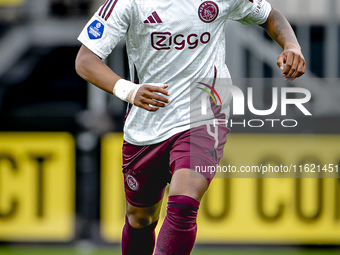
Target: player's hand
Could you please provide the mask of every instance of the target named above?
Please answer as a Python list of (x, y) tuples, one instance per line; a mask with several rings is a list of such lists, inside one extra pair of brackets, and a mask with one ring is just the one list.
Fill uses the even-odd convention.
[(138, 90), (136, 96), (134, 100), (134, 105), (135, 105), (149, 111), (156, 111), (161, 107), (165, 107), (167, 103), (171, 102), (170, 101), (169, 99), (161, 95), (154, 93), (155, 92), (161, 93), (162, 94), (166, 96), (170, 96), (170, 92), (165, 89), (169, 86), (165, 84), (143, 84)]
[(282, 52), (278, 58), (277, 63), (282, 72), (282, 75), (286, 81), (291, 81), (301, 76), (305, 73), (306, 65), (306, 63), (303, 55), (299, 46), (293, 44), (291, 45), (290, 45)]

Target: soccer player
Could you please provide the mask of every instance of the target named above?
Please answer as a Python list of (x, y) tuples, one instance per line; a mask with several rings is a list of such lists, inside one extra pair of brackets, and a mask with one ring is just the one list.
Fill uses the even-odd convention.
[[(228, 130), (226, 126), (218, 125), (217, 130), (203, 121), (215, 118), (228, 118), (230, 95), (223, 95), (220, 105), (212, 104), (206, 114), (198, 115), (193, 119), (190, 113), (195, 112), (191, 103), (190, 93), (192, 84), (203, 84), (198, 81), (204, 78), (212, 79), (213, 83), (205, 84), (205, 90), (216, 96), (214, 85), (218, 78), (230, 78), (229, 72), (225, 64), (225, 54), (224, 25), (228, 19), (251, 25), (261, 25), (283, 49), (277, 61), (278, 66), (282, 71), (283, 79), (293, 79), (305, 74), (305, 61), (293, 30), (285, 17), (265, 0), (106, 0), (87, 24), (78, 38), (82, 44), (76, 60), (76, 69), (79, 75), (93, 84), (125, 101), (129, 102), (124, 128), (123, 165), (125, 192), (127, 203), (125, 224), (122, 235), (122, 254), (127, 255), (139, 255), (162, 254), (183, 255), (190, 254), (196, 238), (196, 219), (200, 201), (214, 176), (210, 172), (201, 173), (195, 172), (191, 161), (200, 166), (210, 166), (218, 164), (222, 154)], [(129, 62), (131, 81), (125, 80), (117, 75), (100, 60), (107, 57), (123, 36), (125, 37)], [(155, 231), (166, 183), (170, 184), (167, 214), (162, 226), (155, 246)], [(204, 94), (204, 90), (196, 90)]]

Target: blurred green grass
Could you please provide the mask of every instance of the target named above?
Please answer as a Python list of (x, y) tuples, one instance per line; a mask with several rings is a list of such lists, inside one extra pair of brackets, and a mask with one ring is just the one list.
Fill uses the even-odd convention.
[[(267, 248), (269, 249), (261, 248), (224, 248), (226, 249), (218, 248), (195, 248), (191, 255), (289, 255), (333, 255), (340, 254), (340, 250), (319, 249), (303, 249), (281, 248)], [(121, 255), (120, 248), (115, 247), (109, 248), (84, 247), (86, 246), (80, 247), (23, 247), (7, 246), (1, 247), (0, 245), (0, 255)]]

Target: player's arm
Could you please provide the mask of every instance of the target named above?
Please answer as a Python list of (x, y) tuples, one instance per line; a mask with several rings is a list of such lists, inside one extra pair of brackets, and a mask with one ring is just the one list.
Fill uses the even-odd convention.
[(143, 85), (135, 84), (129, 81), (123, 79), (116, 74), (95, 54), (85, 46), (82, 44), (77, 56), (75, 65), (77, 73), (86, 80), (107, 92), (112, 93), (123, 100), (149, 111), (155, 111), (159, 109), (159, 107), (165, 107), (169, 100), (163, 96), (153, 93), (158, 92), (169, 97), (170, 93), (165, 89), (169, 86), (163, 84), (159, 86), (143, 84)]
[(282, 71), (282, 75), (285, 79), (289, 80), (294, 79), (301, 76), (305, 73), (306, 63), (301, 50), (300, 46), (293, 30), (291, 26), (287, 20), (284, 15), (274, 8), (273, 8), (266, 22), (261, 25), (274, 40), (282, 47), (284, 51), (279, 55), (277, 63)]

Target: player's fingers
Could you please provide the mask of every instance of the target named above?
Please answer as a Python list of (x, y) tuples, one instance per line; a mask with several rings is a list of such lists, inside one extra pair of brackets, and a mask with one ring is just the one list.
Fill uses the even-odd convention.
[[(135, 101), (134, 105), (144, 109), (148, 111), (156, 111), (160, 108), (158, 107), (154, 107), (150, 106), (150, 104), (146, 102), (142, 102), (145, 100), (141, 101), (137, 101), (137, 102)], [(150, 101), (152, 101), (151, 99)]]
[(152, 92), (158, 92), (166, 95), (170, 95), (169, 91), (168, 91), (165, 89), (169, 86), (167, 84), (159, 83), (146, 83), (148, 84), (143, 84), (143, 88), (144, 87), (148, 90)]
[(167, 90), (165, 89), (169, 86), (165, 84), (160, 84), (160, 86), (148, 85), (149, 86), (148, 89), (153, 92), (158, 92), (168, 96), (170, 96), (170, 92)]
[(294, 79), (299, 77), (303, 75), (305, 72), (305, 68), (306, 64), (303, 58), (299, 63), (299, 65), (296, 72), (295, 73), (292, 77), (293, 79), (294, 77)]
[(286, 61), (285, 65), (286, 64), (284, 69), (283, 72), (283, 76), (286, 77), (287, 77), (287, 75), (291, 69), (291, 68), (293, 64), (294, 58), (294, 54), (292, 52), (288, 52), (287, 55)]
[(169, 99), (164, 97), (164, 96), (154, 93), (157, 92), (167, 95), (168, 97), (170, 94), (167, 90), (163, 89), (168, 87), (168, 85), (162, 84), (161, 84), (162, 86), (144, 85), (143, 84), (143, 88), (145, 86), (148, 92), (146, 92), (146, 97), (156, 100), (166, 103), (169, 103), (170, 101)]
[(293, 54), (293, 56), (292, 56), (294, 59), (291, 67), (286, 77), (292, 78), (294, 77), (292, 77), (293, 75), (294, 74), (295, 74), (298, 68), (299, 64), (300, 60), (301, 62), (301, 57), (299, 55)]
[(138, 91), (136, 95), (135, 101), (136, 100), (151, 99), (160, 101), (165, 103), (169, 103), (169, 99), (162, 96), (154, 93), (150, 88), (149, 85), (143, 85)]
[(306, 69), (306, 62), (304, 61), (302, 70), (303, 74), (305, 73)]
[(159, 102), (155, 100), (149, 99), (144, 99), (143, 102), (144, 103), (146, 104), (155, 106), (160, 107), (165, 107), (166, 105), (166, 104)]
[(170, 101), (169, 99), (162, 96), (154, 93), (149, 93), (151, 94), (148, 94), (151, 99), (166, 103), (169, 103)]
[(282, 72), (284, 69), (284, 65), (286, 60), (286, 56), (284, 54), (280, 54), (279, 58), (278, 56), (277, 64), (278, 66), (281, 70)]
[(156, 107), (151, 107), (150, 105), (146, 104), (144, 105), (142, 106), (144, 107), (140, 107), (145, 109), (145, 110), (153, 112), (158, 110), (160, 108)]

